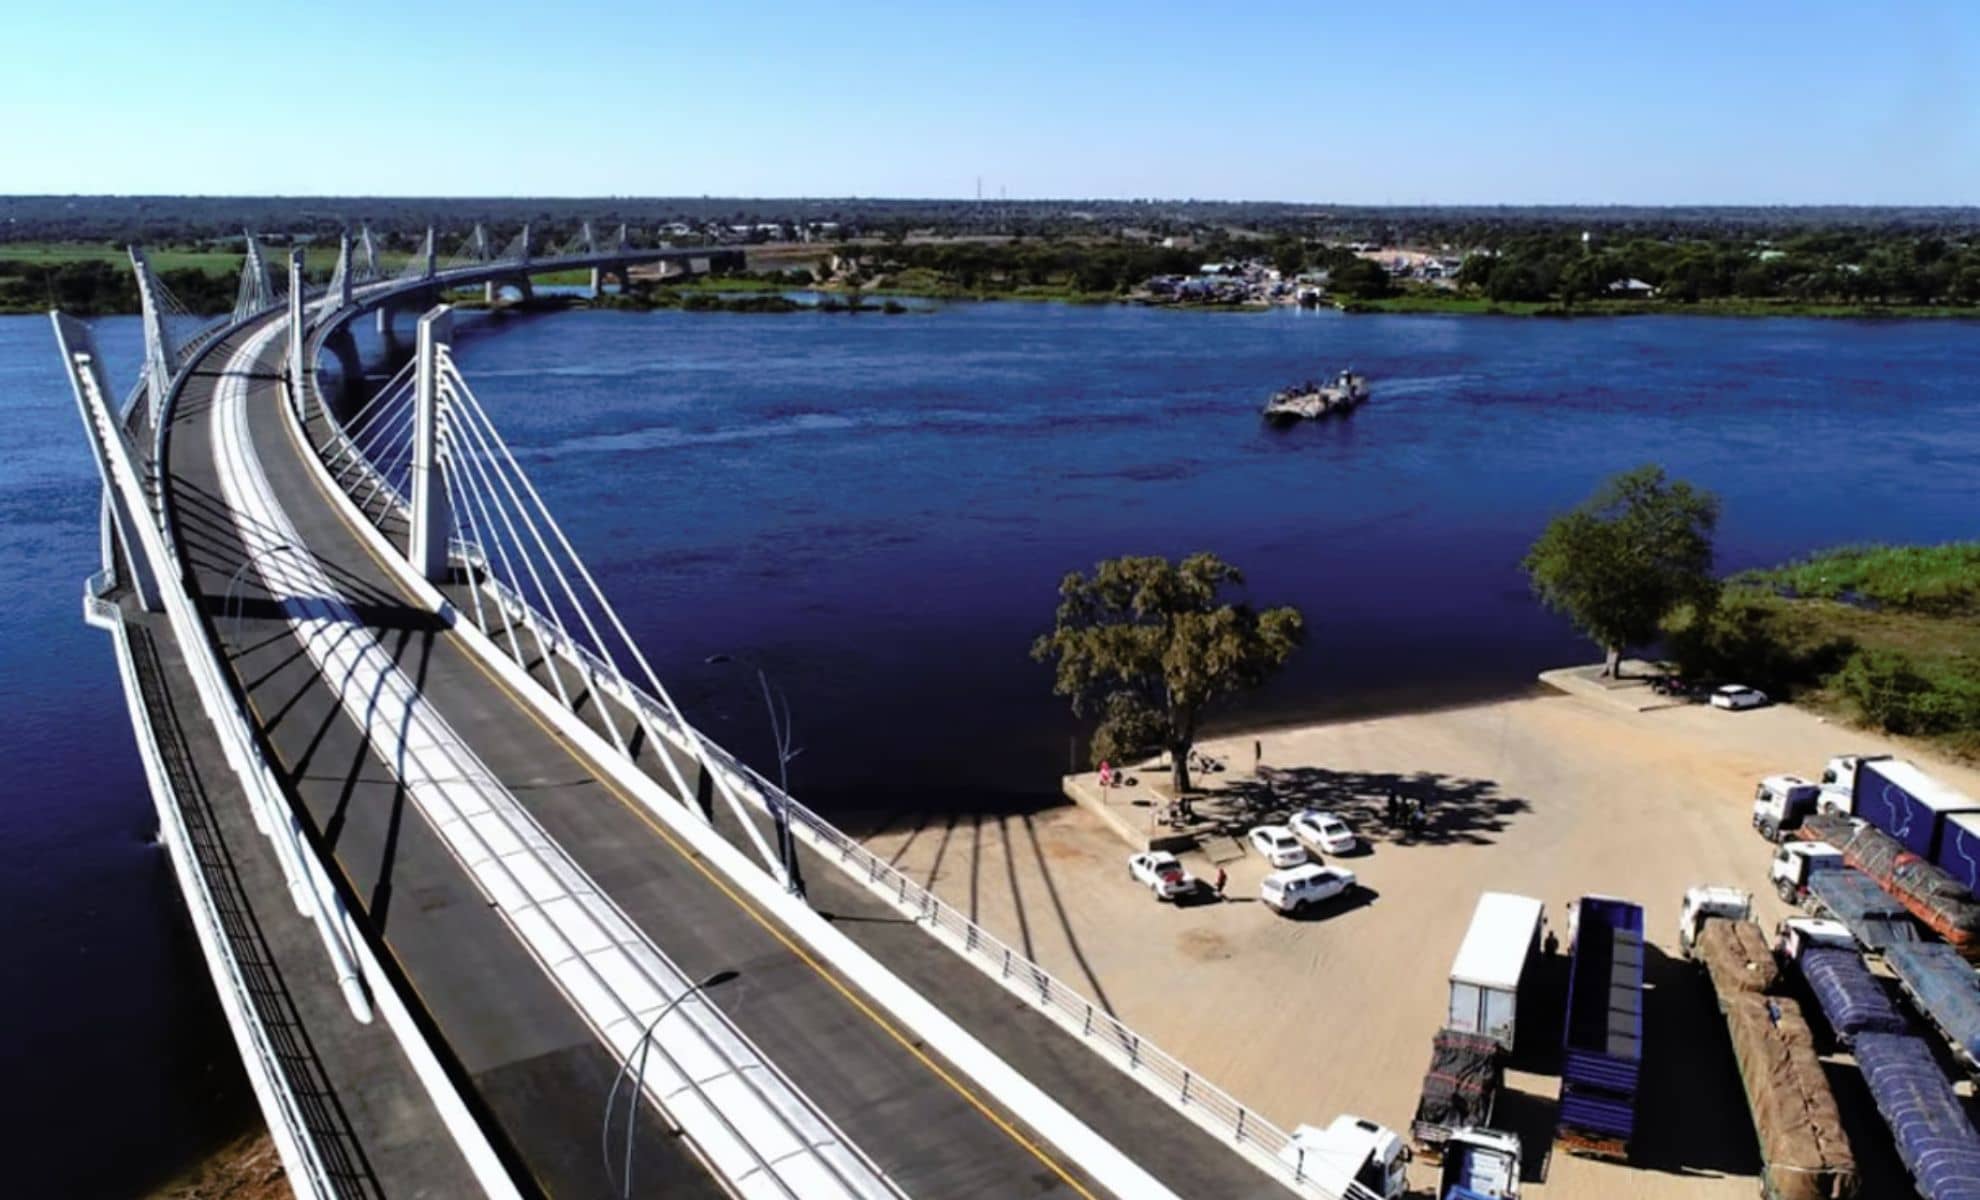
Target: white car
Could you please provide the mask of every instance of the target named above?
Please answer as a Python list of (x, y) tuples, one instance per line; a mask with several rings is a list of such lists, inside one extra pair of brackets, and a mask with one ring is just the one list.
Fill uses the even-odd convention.
[(1333, 813), (1308, 809), (1298, 812), (1288, 821), (1288, 826), (1296, 838), (1315, 851), (1333, 854), (1345, 854), (1353, 851), (1357, 844), (1356, 835), (1341, 817)]
[(1307, 852), (1289, 828), (1283, 825), (1262, 825), (1252, 829), (1248, 835), (1251, 848), (1275, 868), (1297, 867), (1310, 861)]
[(1183, 867), (1174, 854), (1164, 851), (1150, 851), (1131, 855), (1128, 860), (1128, 870), (1131, 878), (1148, 887), (1159, 900), (1172, 900), (1194, 893), (1198, 883)]
[(1311, 906), (1341, 895), (1356, 885), (1356, 875), (1342, 868), (1309, 863), (1269, 874), (1261, 881), (1260, 900), (1279, 913), (1298, 913)]
[(1738, 710), (1762, 707), (1770, 702), (1766, 694), (1756, 689), (1742, 685), (1730, 684), (1719, 687), (1711, 693), (1709, 702), (1713, 707), (1728, 710)]

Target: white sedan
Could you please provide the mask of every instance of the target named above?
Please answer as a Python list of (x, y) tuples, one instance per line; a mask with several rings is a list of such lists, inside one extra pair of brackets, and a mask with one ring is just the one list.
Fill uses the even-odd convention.
[(1730, 684), (1718, 688), (1711, 693), (1709, 702), (1714, 707), (1727, 710), (1739, 710), (1761, 707), (1770, 703), (1769, 698), (1760, 690), (1742, 685)]
[(1131, 878), (1148, 887), (1159, 900), (1173, 900), (1193, 893), (1198, 885), (1173, 854), (1165, 851), (1150, 851), (1131, 855), (1128, 860), (1128, 870)]
[(1313, 850), (1325, 853), (1344, 854), (1352, 852), (1357, 844), (1356, 835), (1341, 817), (1333, 813), (1308, 809), (1296, 813), (1287, 824), (1296, 838)]
[(1308, 853), (1289, 828), (1283, 825), (1262, 825), (1252, 829), (1248, 835), (1251, 848), (1267, 861), (1273, 868), (1287, 868), (1302, 865), (1309, 861)]

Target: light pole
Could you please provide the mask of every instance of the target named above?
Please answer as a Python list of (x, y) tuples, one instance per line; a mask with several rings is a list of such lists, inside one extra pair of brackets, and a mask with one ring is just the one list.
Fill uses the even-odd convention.
[[(756, 673), (765, 703), (777, 756), (779, 773), (778, 792), (769, 802), (777, 841), (777, 850), (784, 872), (787, 892), (802, 898), (806, 895), (790, 825), (789, 810), (788, 766), (804, 749), (793, 745), (794, 731), (787, 695), (780, 688), (772, 689), (767, 673), (759, 663), (748, 661)], [(706, 657), (703, 662), (713, 665), (735, 661), (734, 657), (726, 653), (716, 653)]]
[(231, 631), (234, 642), (239, 641), (240, 614), (234, 610), (234, 591), (248, 569), (264, 556), (282, 553), (297, 552), (298, 548), (291, 543), (283, 542), (251, 552), (231, 575), (223, 597), (223, 615), (230, 615), (234, 618)]
[(634, 1135), (645, 1066), (652, 1036), (661, 1021), (685, 1000), (736, 978), (739, 972), (732, 969), (723, 969), (712, 973), (682, 991), (667, 1002), (645, 1027), (617, 1073), (607, 1100), (601, 1126), (601, 1153), (608, 1182), (612, 1175), (609, 1135), (609, 1124), (620, 1086), (629, 1072), (635, 1074), (635, 1087), (629, 1099), (626, 1126), (621, 1195), (629, 1200), (631, 1192)]

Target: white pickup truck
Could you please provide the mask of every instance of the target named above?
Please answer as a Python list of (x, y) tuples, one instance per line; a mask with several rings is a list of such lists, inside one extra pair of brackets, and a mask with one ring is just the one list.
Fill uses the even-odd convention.
[(1128, 871), (1130, 878), (1148, 887), (1159, 900), (1172, 901), (1194, 893), (1199, 885), (1182, 865), (1175, 855), (1166, 851), (1148, 851), (1131, 855), (1128, 860)]

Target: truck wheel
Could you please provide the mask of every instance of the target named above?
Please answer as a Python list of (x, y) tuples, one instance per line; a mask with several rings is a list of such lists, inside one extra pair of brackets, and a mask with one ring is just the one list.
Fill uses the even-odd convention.
[(1797, 902), (1797, 891), (1794, 885), (1784, 879), (1775, 881), (1777, 893), (1782, 900), (1791, 905)]
[(1763, 820), (1760, 826), (1760, 831), (1763, 838), (1769, 842), (1778, 844), (1781, 839), (1780, 832), (1776, 825), (1770, 820)]

